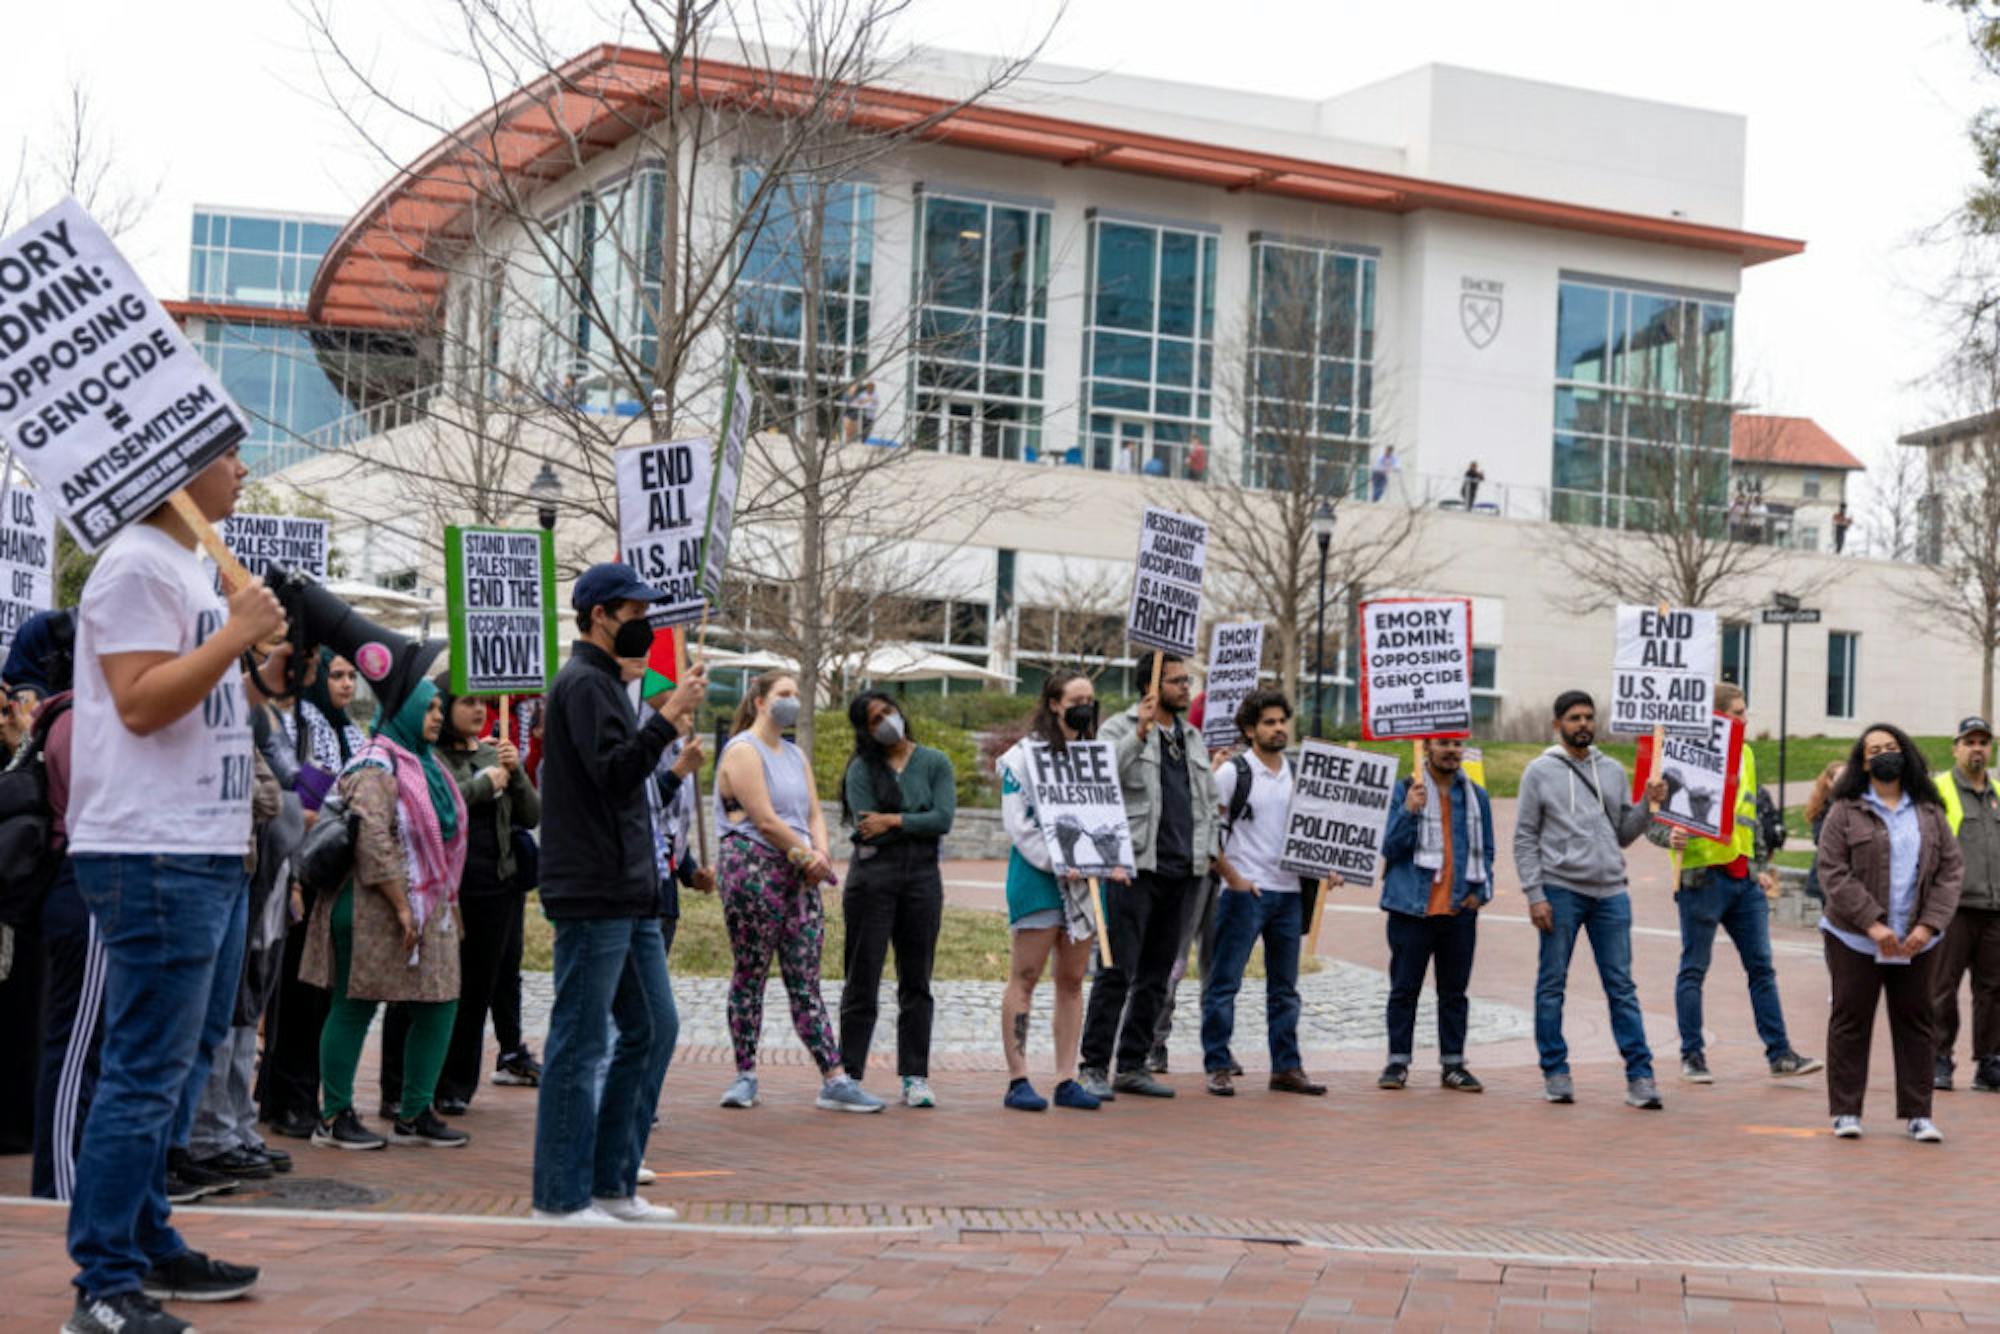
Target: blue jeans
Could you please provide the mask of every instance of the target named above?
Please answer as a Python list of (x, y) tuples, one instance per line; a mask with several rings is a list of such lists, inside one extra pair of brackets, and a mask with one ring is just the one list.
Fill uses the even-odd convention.
[(1547, 1075), (1569, 1072), (1567, 1048), (1561, 1031), (1567, 976), (1578, 932), (1586, 930), (1608, 1005), (1613, 1035), (1625, 1063), (1627, 1080), (1652, 1076), (1653, 1068), (1631, 971), (1631, 907), (1625, 891), (1600, 899), (1549, 884), (1544, 890), (1554, 915), (1553, 930), (1541, 936), (1535, 1003), (1535, 1034), (1542, 1072)]
[(80, 1269), (75, 1284), (91, 1298), (138, 1290), (149, 1266), (181, 1255), (188, 1247), (171, 1226), (164, 1188), (168, 1148), (186, 1140), (213, 1051), (229, 1031), (242, 963), (247, 905), (247, 879), (241, 855), (76, 854), (72, 858), (78, 889), (95, 922), (106, 952), (100, 1073), (79, 1153), (68, 1227), (69, 1253)]
[(1266, 974), (1266, 1020), (1272, 1072), (1302, 1069), (1297, 1031), (1301, 1008), (1297, 983), (1302, 928), (1298, 894), (1266, 891), (1258, 895), (1224, 888), (1218, 892), (1214, 917), (1213, 975), (1203, 988), (1201, 1033), (1206, 1071), (1228, 1071), (1232, 1062), (1230, 1046), (1235, 1017), (1235, 1003), (1252, 948), (1260, 937), (1264, 943)]
[(1765, 1046), (1767, 1060), (1773, 1060), (1790, 1050), (1776, 979), (1769, 933), (1770, 908), (1762, 887), (1753, 875), (1735, 880), (1718, 867), (1711, 867), (1697, 888), (1676, 892), (1683, 948), (1676, 986), (1676, 1009), (1683, 1056), (1703, 1052), (1703, 985), (1718, 924), (1728, 932), (1746, 971), (1756, 1029)]
[[(536, 1209), (567, 1214), (587, 1207), (593, 1198), (631, 1197), (679, 1030), (659, 918), (559, 919), (554, 922), (554, 996), (538, 1098), (532, 1199)], [(600, 1087), (597, 1076), (608, 1047), (611, 1057)]]

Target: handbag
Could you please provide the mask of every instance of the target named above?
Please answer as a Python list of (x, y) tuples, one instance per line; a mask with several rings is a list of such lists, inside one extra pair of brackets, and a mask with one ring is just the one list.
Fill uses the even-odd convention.
[[(314, 825), (307, 832), (295, 856), (295, 875), (307, 900), (315, 900), (320, 894), (335, 894), (352, 875), (360, 815), (348, 808), (344, 797), (337, 786), (325, 797)], [(396, 773), (397, 763), (394, 755), (386, 752), (392, 776)]]

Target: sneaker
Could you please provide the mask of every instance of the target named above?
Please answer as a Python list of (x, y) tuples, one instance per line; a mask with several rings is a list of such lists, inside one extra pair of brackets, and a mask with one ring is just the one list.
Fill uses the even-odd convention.
[(492, 1082), (497, 1085), (506, 1086), (538, 1087), (543, 1069), (531, 1052), (524, 1048), (516, 1052), (504, 1054), (498, 1060)]
[(1115, 1101), (1116, 1093), (1106, 1075), (1106, 1071), (1100, 1067), (1083, 1066), (1079, 1068), (1075, 1082), (1087, 1093), (1101, 1102)]
[(1233, 1097), (1235, 1092), (1231, 1077), (1226, 1069), (1208, 1072), (1205, 1083), (1206, 1091), (1212, 1095), (1223, 1097)]
[(456, 1117), (465, 1115), (469, 1109), (469, 1100), (455, 1097), (441, 1097), (434, 1100), (433, 1109), (442, 1116)]
[[(1049, 1104), (1032, 1086), (1026, 1078), (1012, 1080), (1003, 1099), (1003, 1107), (1015, 1110), (1038, 1112), (1046, 1110)], [(1062, 1091), (1059, 1085), (1058, 1098)]]
[(153, 1264), (141, 1282), (144, 1295), (159, 1301), (218, 1302), (236, 1299), (248, 1293), (256, 1284), (260, 1273), (256, 1267), (236, 1265), (212, 1259), (199, 1251), (189, 1250), (174, 1258)]
[(1395, 1091), (1404, 1089), (1407, 1085), (1409, 1070), (1407, 1065), (1401, 1062), (1389, 1062), (1378, 1077), (1377, 1086), (1381, 1089)]
[(295, 1110), (283, 1114), (267, 1123), (274, 1134), (284, 1137), (298, 1139), (310, 1139), (317, 1125), (317, 1119), (311, 1112)]
[(1100, 1108), (1102, 1100), (1085, 1090), (1077, 1080), (1064, 1080), (1057, 1085), (1054, 1092), (1054, 1103), (1060, 1107), (1082, 1110), (1096, 1110)]
[(2000, 1092), (2000, 1058), (1989, 1057), (1979, 1062), (1970, 1086), (1973, 1091), (1989, 1093)]
[(1444, 1068), (1441, 1074), (1441, 1086), (1447, 1089), (1470, 1093), (1482, 1093), (1484, 1086), (1464, 1065), (1455, 1065)]
[(670, 1223), (678, 1220), (678, 1212), (670, 1207), (654, 1205), (634, 1195), (630, 1197), (620, 1198), (597, 1197), (593, 1198), (593, 1206), (608, 1217), (627, 1223)]
[(874, 1113), (882, 1111), (886, 1104), (866, 1090), (850, 1076), (840, 1072), (824, 1081), (814, 1105), (824, 1110), (860, 1113)]
[(615, 1221), (595, 1203), (576, 1210), (568, 1212), (534, 1209), (531, 1215), (534, 1220), (546, 1223), (564, 1225), (588, 1225)]
[(1938, 1058), (1934, 1066), (1933, 1088), (1940, 1091), (1951, 1091), (1953, 1087), (1953, 1077), (1954, 1069), (1953, 1062), (1948, 1058)]
[(1228, 1071), (1233, 1078), (1242, 1078), (1244, 1075), (1244, 1069), (1233, 1058), (1229, 1060)]
[(400, 1116), (400, 1101), (391, 1099), (384, 1099), (378, 1106), (378, 1118), (384, 1120), (395, 1122)]
[(1552, 1104), (1573, 1104), (1575, 1100), (1574, 1079), (1567, 1073), (1545, 1075), (1544, 1097), (1546, 1101)]
[[(1681, 1071), (1683, 1081), (1696, 1084), (1712, 1084), (1714, 1080), (1703, 1053), (1697, 1052), (1682, 1056)], [(1772, 1070), (1773, 1074), (1777, 1074), (1777, 1064), (1773, 1061)]]
[(65, 1334), (178, 1334), (193, 1328), (190, 1324), (164, 1312), (155, 1300), (138, 1291), (128, 1291), (101, 1298), (90, 1298), (79, 1292), (71, 1315), (62, 1328)]
[(907, 1076), (902, 1079), (902, 1101), (905, 1106), (911, 1108), (935, 1108), (937, 1104), (935, 1096), (926, 1079), (920, 1076)]
[(635, 1179), (637, 1185), (648, 1185), (656, 1183), (658, 1178), (657, 1173), (642, 1162), (637, 1171)]
[(365, 1128), (351, 1106), (343, 1110), (334, 1117), (320, 1122), (313, 1133), (311, 1142), (316, 1146), (358, 1151), (381, 1149), (387, 1145), (387, 1139)]
[(168, 1171), (171, 1176), (177, 1176), (185, 1185), (200, 1188), (203, 1194), (222, 1194), (234, 1190), (238, 1179), (225, 1173), (208, 1168), (196, 1162), (185, 1148), (173, 1148), (168, 1153)]
[(263, 1157), (271, 1166), (274, 1172), (281, 1174), (290, 1173), (293, 1169), (293, 1158), (289, 1152), (266, 1145), (261, 1145), (251, 1151)]
[(1148, 1072), (1156, 1074), (1169, 1073), (1169, 1055), (1167, 1046), (1163, 1043), (1153, 1046), (1145, 1062), (1145, 1068)]
[(1825, 1065), (1820, 1059), (1803, 1056), (1793, 1051), (1786, 1051), (1771, 1061), (1769, 1067), (1773, 1078), (1784, 1078), (1805, 1076), (1821, 1071)]
[(1153, 1098), (1172, 1098), (1176, 1096), (1174, 1089), (1158, 1081), (1147, 1071), (1141, 1069), (1118, 1072), (1112, 1087), (1118, 1092)]
[(1861, 1119), (1858, 1115), (1841, 1115), (1833, 1118), (1833, 1133), (1836, 1138), (1849, 1139), (1859, 1139), (1864, 1134)]
[(1907, 1133), (1913, 1141), (1921, 1143), (1941, 1143), (1944, 1139), (1942, 1132), (1929, 1118), (1919, 1117), (1908, 1121)]
[(265, 1180), (275, 1176), (275, 1169), (268, 1158), (239, 1146), (223, 1153), (196, 1160), (196, 1164), (204, 1170), (232, 1178), (250, 1180)]
[(1641, 1076), (1629, 1080), (1625, 1102), (1629, 1106), (1644, 1110), (1663, 1110), (1663, 1104), (1654, 1079), (1649, 1076)]
[(412, 1121), (397, 1120), (394, 1124), (390, 1141), (397, 1144), (430, 1147), (462, 1147), (469, 1142), (469, 1134), (451, 1127), (431, 1108), (428, 1108)]
[(759, 1104), (757, 1076), (753, 1074), (739, 1074), (722, 1096), (719, 1106), (726, 1108), (751, 1108)]
[(170, 1204), (186, 1204), (197, 1200), (209, 1193), (204, 1187), (185, 1181), (169, 1168), (165, 1178), (164, 1189), (165, 1195)]

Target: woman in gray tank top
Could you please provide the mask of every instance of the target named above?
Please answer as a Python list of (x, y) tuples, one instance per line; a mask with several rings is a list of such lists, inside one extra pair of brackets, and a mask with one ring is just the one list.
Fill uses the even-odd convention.
[(728, 1017), (738, 1073), (720, 1105), (747, 1108), (757, 1104), (756, 1056), (761, 1034), (764, 986), (775, 953), (796, 1029), (825, 1079), (815, 1105), (832, 1111), (879, 1112), (885, 1105), (841, 1070), (839, 1046), (820, 993), (820, 964), (825, 924), (820, 885), (834, 883), (828, 833), (807, 757), (782, 734), (797, 722), (801, 705), (796, 679), (783, 673), (768, 673), (753, 680), (737, 713), (732, 738), (717, 761), (718, 886), (735, 963), (728, 998)]

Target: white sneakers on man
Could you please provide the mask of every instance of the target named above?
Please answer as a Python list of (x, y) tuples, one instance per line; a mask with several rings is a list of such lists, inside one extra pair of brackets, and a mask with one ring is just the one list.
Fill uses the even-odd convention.
[(629, 1223), (670, 1223), (678, 1220), (678, 1212), (669, 1207), (654, 1205), (636, 1196), (621, 1198), (610, 1198), (598, 1197), (593, 1199), (593, 1207), (612, 1219)]

